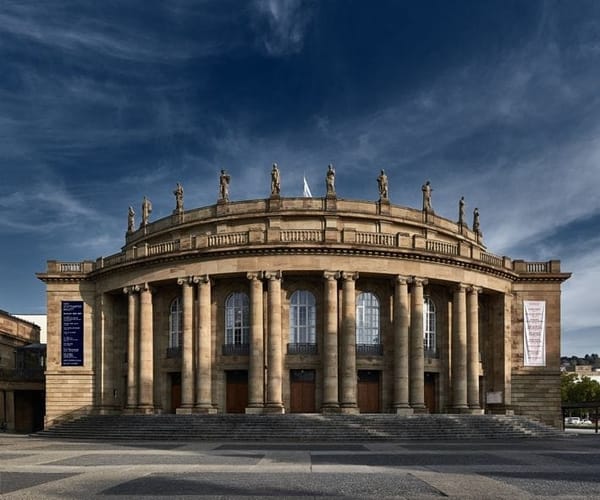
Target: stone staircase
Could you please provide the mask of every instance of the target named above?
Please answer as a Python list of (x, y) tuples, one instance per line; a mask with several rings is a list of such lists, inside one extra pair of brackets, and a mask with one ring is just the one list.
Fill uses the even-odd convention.
[(164, 414), (160, 415), (92, 415), (56, 425), (37, 433), (37, 436), (52, 438), (90, 440), (205, 441), (288, 442), (345, 442), (437, 440), (473, 440), (565, 437), (563, 432), (535, 421), (519, 416), (489, 415), (457, 415), (443, 414), (400, 416), (389, 414), (335, 415), (311, 414), (263, 415), (240, 415), (228, 414), (206, 415), (183, 415)]

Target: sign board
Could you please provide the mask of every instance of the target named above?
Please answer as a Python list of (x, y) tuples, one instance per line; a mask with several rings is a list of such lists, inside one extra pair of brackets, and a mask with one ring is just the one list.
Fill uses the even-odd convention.
[(84, 334), (83, 305), (83, 301), (61, 301), (61, 316), (62, 320), (61, 327), (62, 352), (61, 361), (62, 366), (84, 366)]
[(503, 392), (501, 391), (492, 391), (486, 393), (486, 400), (487, 404), (502, 404), (503, 400)]
[(546, 356), (545, 345), (545, 339), (546, 335), (545, 326), (545, 301), (524, 301), (524, 366), (546, 366), (545, 358)]

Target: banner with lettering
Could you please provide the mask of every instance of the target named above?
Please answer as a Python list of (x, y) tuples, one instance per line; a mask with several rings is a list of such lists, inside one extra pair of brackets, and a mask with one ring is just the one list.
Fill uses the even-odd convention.
[(62, 350), (62, 366), (84, 366), (84, 361), (83, 355), (84, 351), (84, 334), (83, 305), (83, 301), (62, 301), (61, 306), (61, 312), (62, 326), (61, 330)]
[(546, 335), (545, 328), (545, 301), (524, 301), (524, 366), (546, 366), (546, 350), (545, 339)]

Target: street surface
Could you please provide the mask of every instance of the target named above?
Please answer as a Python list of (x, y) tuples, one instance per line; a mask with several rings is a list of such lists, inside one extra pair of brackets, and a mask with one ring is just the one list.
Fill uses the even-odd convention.
[(82, 499), (94, 498), (122, 500), (133, 498), (233, 498), (336, 498), (491, 499), (550, 498), (555, 499), (600, 498), (600, 437), (596, 435), (570, 434), (563, 439), (543, 440), (434, 442), (372, 443), (356, 444), (158, 442), (83, 442), (0, 434), (0, 498), (5, 499)]

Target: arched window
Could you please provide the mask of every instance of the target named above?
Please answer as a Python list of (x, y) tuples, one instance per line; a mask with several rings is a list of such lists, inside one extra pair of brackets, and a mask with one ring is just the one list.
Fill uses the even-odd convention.
[(249, 341), (249, 300), (247, 294), (240, 292), (235, 292), (228, 296), (225, 303), (225, 345), (247, 345)]
[(169, 316), (169, 348), (178, 348), (181, 346), (182, 324), (182, 306), (181, 299), (178, 297), (171, 302)]
[(368, 345), (378, 345), (381, 343), (380, 338), (380, 308), (378, 299), (372, 292), (363, 292), (358, 295), (356, 305), (356, 340), (357, 344)]
[(297, 290), (292, 294), (290, 302), (290, 343), (295, 344), (316, 344), (316, 304), (314, 295), (310, 292), (305, 290)]
[(437, 351), (436, 336), (436, 310), (434, 302), (429, 297), (425, 297), (423, 305), (423, 327), (424, 349), (427, 356), (427, 354), (435, 356)]

